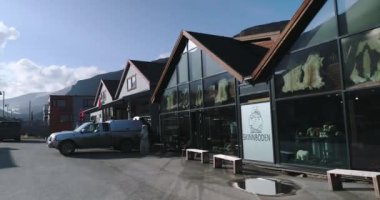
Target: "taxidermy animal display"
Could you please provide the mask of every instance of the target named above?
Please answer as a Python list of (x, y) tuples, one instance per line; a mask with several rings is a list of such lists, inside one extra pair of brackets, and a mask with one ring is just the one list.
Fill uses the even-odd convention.
[(298, 160), (302, 160), (302, 161), (310, 159), (309, 158), (309, 151), (303, 150), (298, 150), (296, 154), (296, 159)]

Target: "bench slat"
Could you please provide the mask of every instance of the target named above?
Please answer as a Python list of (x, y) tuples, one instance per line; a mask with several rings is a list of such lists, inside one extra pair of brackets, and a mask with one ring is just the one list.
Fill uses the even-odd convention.
[(238, 160), (242, 160), (242, 159), (238, 157), (225, 155), (221, 154), (216, 154), (218, 155), (214, 155), (214, 157), (222, 159), (234, 161)]
[(355, 170), (337, 169), (333, 169), (335, 170), (330, 170), (326, 172), (332, 174), (337, 174), (351, 176), (371, 177), (373, 177), (380, 176), (380, 173), (378, 172), (365, 171)]

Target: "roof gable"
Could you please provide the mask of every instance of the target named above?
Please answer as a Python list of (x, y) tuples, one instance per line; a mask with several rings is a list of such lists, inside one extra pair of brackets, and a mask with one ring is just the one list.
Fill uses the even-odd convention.
[(290, 49), (292, 45), (301, 34), (321, 8), (325, 4), (326, 0), (305, 0), (292, 18), (281, 34), (280, 39), (276, 43), (266, 54), (257, 67), (253, 67), (254, 69), (252, 75), (253, 81), (261, 81), (266, 79), (266, 76), (274, 67), (280, 60), (285, 53)]
[(153, 62), (145, 61), (133, 60), (129, 60), (126, 65), (123, 72), (121, 79), (117, 87), (117, 89), (115, 95), (115, 99), (121, 98), (120, 97), (120, 95), (123, 89), (123, 86), (126, 80), (129, 71), (132, 66), (136, 68), (145, 78), (149, 83), (151, 87), (152, 86), (156, 85), (161, 75), (165, 65), (165, 63), (161, 61), (159, 62), (151, 61)]
[(119, 81), (117, 80), (105, 80), (101, 79), (101, 80), (98, 87), (96, 95), (94, 101), (93, 105), (96, 106), (97, 106), (98, 101), (100, 97), (100, 94), (104, 86), (108, 92), (112, 97), (114, 100), (117, 87)]
[(269, 49), (252, 44), (248, 44), (232, 38), (207, 34), (192, 32), (182, 31), (177, 41), (169, 59), (154, 91), (151, 99), (152, 103), (156, 101), (158, 96), (162, 95), (163, 88), (167, 85), (174, 70), (181, 57), (181, 55), (189, 39), (192, 42), (199, 48), (205, 52), (222, 67), (238, 80), (243, 80), (245, 76), (251, 75), (252, 67), (258, 64), (267, 51)]

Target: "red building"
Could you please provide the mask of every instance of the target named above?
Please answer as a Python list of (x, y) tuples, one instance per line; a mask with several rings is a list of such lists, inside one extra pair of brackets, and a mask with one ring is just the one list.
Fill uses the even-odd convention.
[[(80, 96), (54, 95), (50, 95), (49, 102), (49, 116), (48, 114), (49, 131), (50, 133), (55, 132), (66, 130), (71, 130), (81, 123), (80, 114), (81, 110), (84, 110), (90, 108), (94, 100), (94, 96)], [(87, 121), (86, 116), (81, 121)]]

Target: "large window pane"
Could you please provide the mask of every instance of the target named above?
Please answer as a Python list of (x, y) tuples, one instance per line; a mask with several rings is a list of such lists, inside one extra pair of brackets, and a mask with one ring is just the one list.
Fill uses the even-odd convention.
[(179, 128), (179, 126), (177, 114), (165, 114), (167, 115), (162, 115), (160, 116), (161, 124), (161, 137), (163, 142), (165, 143), (167, 150), (178, 150), (180, 126)]
[(311, 46), (325, 42), (337, 37), (337, 27), (335, 11), (334, 0), (328, 0), (319, 12), (310, 23), (301, 35), (297, 40), (297, 42), (293, 45), (292, 50), (294, 50)]
[(187, 84), (179, 86), (178, 87), (178, 109), (180, 110), (184, 110), (189, 108), (189, 85)]
[(182, 113), (178, 113), (179, 132), (179, 137), (178, 139), (180, 148), (187, 148), (192, 147), (192, 141), (190, 133), (191, 130), (190, 125), (190, 116), (189, 112), (180, 112)]
[(191, 81), (201, 79), (202, 77), (201, 52), (201, 50), (197, 48), (190, 50), (189, 51), (189, 63), (190, 79)]
[(185, 54), (182, 54), (181, 58), (177, 66), (178, 70), (178, 83), (181, 83), (188, 82), (188, 68), (187, 53), (183, 53)]
[(197, 81), (190, 83), (190, 104), (191, 108), (198, 108), (203, 106), (203, 96), (202, 81), (200, 80), (198, 81)]
[(380, 167), (380, 114), (379, 116), (380, 109), (379, 105), (380, 99), (380, 89), (372, 89), (353, 92), (348, 93), (347, 98), (347, 105), (351, 136), (351, 159), (352, 167), (356, 169), (374, 170), (378, 171)]
[(286, 100), (277, 102), (278, 127), (278, 131), (280, 147), (280, 161), (284, 163), (290, 163), (304, 165), (309, 165), (323, 167), (347, 167), (345, 134), (344, 130), (342, 98), (339, 94), (332, 94), (323, 96), (295, 99), (297, 100)]
[(204, 80), (204, 87), (205, 95), (204, 100), (205, 106), (210, 106), (227, 104), (235, 102), (235, 93), (236, 95), (235, 87), (235, 83), (234, 78), (230, 75), (226, 73), (224, 74), (215, 76), (205, 79)]
[(336, 41), (331, 42), (320, 45), (285, 56), (276, 69), (275, 76), (275, 85), (276, 97), (283, 97), (302, 94), (306, 94), (339, 89), (341, 88), (340, 67), (338, 59), (337, 46)]
[(215, 153), (221, 153), (225, 154), (238, 155), (238, 150), (236, 147), (237, 143), (237, 127), (235, 110), (233, 106), (229, 107), (214, 109), (206, 110), (204, 120), (205, 121), (204, 126), (205, 131), (204, 132), (207, 137), (208, 135), (207, 142), (207, 146), (209, 150)]
[(172, 87), (177, 85), (177, 70), (174, 70), (174, 71), (170, 80), (168, 84), (167, 88)]
[(369, 28), (375, 27), (380, 25), (380, 11), (379, 13), (380, 7), (380, 1), (376, 0), (338, 0), (339, 24), (341, 34), (345, 34), (359, 32), (365, 30)]
[(173, 88), (167, 89), (163, 94), (161, 101), (161, 111), (174, 111), (176, 110), (178, 105), (177, 102), (177, 88), (175, 87)]
[(359, 88), (377, 85), (380, 83), (380, 39), (379, 41), (380, 33), (380, 28), (361, 34), (346, 38), (342, 40), (342, 45), (344, 68), (344, 72), (345, 82), (346, 88)]
[(205, 77), (217, 74), (217, 73), (221, 73), (221, 72), (225, 71), (221, 66), (208, 55), (203, 51), (202, 52), (203, 73), (204, 78)]

